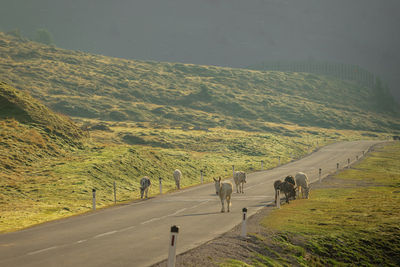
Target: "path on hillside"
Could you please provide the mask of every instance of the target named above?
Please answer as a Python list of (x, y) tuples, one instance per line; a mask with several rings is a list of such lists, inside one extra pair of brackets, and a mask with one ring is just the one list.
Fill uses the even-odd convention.
[(148, 200), (118, 206), (83, 215), (44, 224), (24, 230), (0, 235), (0, 266), (148, 266), (163, 260), (167, 259), (170, 227), (175, 224), (181, 227), (177, 243), (177, 254), (197, 246), (229, 230), (241, 222), (241, 211), (243, 207), (247, 207), (249, 216), (272, 202), (274, 197), (273, 180), (284, 178), (288, 173), (293, 175), (298, 171), (306, 172), (313, 181), (318, 180), (318, 169), (322, 168), (323, 176), (336, 170), (336, 163), (340, 163), (340, 168), (346, 167), (348, 158), (353, 162), (371, 147), (380, 141), (356, 141), (332, 144), (300, 160), (266, 171), (260, 171), (248, 175), (248, 181), (245, 185), (245, 194), (233, 194), (231, 213), (220, 213), (220, 202), (215, 193), (214, 184), (207, 184), (198, 186), (177, 192), (155, 197)]

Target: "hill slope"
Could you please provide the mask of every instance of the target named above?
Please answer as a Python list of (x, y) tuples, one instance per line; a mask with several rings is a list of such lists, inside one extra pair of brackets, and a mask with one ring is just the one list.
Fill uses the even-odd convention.
[[(259, 169), (262, 161), (264, 168), (271, 168), (303, 156), (319, 147), (332, 142), (365, 138), (386, 138), (388, 132), (396, 131), (400, 123), (394, 115), (371, 108), (374, 104), (368, 89), (333, 79), (306, 74), (256, 71), (179, 64), (132, 61), (92, 55), (50, 47), (0, 34), (0, 80), (8, 83), (0, 83), (0, 219), (0, 232), (18, 229), (37, 223), (91, 210), (91, 189), (98, 189), (98, 208), (114, 204), (112, 185), (116, 182), (118, 203), (138, 198), (139, 179), (147, 174), (157, 185), (158, 177), (162, 177), (164, 191), (175, 190), (172, 172), (177, 167), (184, 173), (182, 188), (200, 183), (199, 174), (202, 169), (205, 182), (211, 182), (213, 177), (230, 177), (233, 164), (237, 170), (252, 171)], [(69, 118), (52, 112), (49, 108), (75, 117), (74, 120), (90, 126), (90, 139), (84, 140), (85, 135)], [(337, 130), (341, 128), (366, 129), (369, 131)], [(159, 193), (156, 185), (150, 191), (151, 196)], [(321, 129), (312, 125), (334, 128)], [(374, 134), (371, 130), (386, 132)]]
[(288, 73), (273, 71), (259, 71), (184, 64), (147, 62), (119, 59), (60, 49), (22, 40), (0, 33), (0, 78), (30, 93), (55, 110), (75, 117), (98, 118), (103, 120), (149, 122), (156, 124), (189, 127), (222, 127), (234, 129), (269, 131), (265, 121), (272, 122), (331, 128), (387, 131), (400, 130), (400, 122), (398, 113), (389, 113), (377, 109), (371, 89), (333, 78), (304, 73)]
[(82, 139), (85, 135), (83, 131), (77, 126), (71, 120), (64, 116), (56, 114), (26, 93), (17, 90), (3, 82), (0, 82), (0, 166), (0, 170), (4, 168), (6, 172), (14, 169), (22, 165), (26, 166), (35, 161), (50, 157), (58, 156), (65, 151), (69, 151), (82, 146)]

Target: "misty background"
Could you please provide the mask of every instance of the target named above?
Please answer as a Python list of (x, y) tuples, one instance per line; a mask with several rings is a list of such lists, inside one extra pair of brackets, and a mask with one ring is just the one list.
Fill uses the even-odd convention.
[(395, 0), (150, 0), (13, 0), (0, 0), (0, 31), (20, 30), (23, 36), (34, 38), (36, 29), (45, 29), (51, 33), (55, 45), (59, 47), (116, 57), (131, 59), (189, 63), (243, 68), (269, 61), (296, 61), (311, 60), (353, 64), (358, 65), (380, 76), (389, 86), (393, 94), (400, 103), (400, 1)]

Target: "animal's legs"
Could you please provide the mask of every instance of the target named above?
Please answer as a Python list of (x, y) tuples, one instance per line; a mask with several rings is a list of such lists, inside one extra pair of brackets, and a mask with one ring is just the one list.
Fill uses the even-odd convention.
[[(225, 212), (224, 204), (224, 200), (222, 198), (221, 200), (222, 207), (221, 211), (222, 213)], [(229, 210), (229, 205), (228, 208)]]

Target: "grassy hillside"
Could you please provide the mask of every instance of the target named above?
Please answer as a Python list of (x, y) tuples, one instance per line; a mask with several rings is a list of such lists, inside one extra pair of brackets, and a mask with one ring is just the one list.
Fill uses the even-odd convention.
[(150, 189), (150, 195), (158, 194), (158, 176), (163, 178), (164, 192), (174, 190), (172, 171), (176, 168), (180, 168), (184, 176), (181, 186), (185, 187), (200, 183), (200, 169), (204, 174), (205, 183), (211, 181), (213, 177), (227, 177), (231, 175), (233, 163), (237, 170), (254, 171), (261, 169), (261, 161), (264, 161), (264, 168), (270, 168), (303, 156), (318, 147), (339, 140), (384, 137), (384, 135), (367, 132), (336, 130), (284, 125), (269, 124), (270, 132), (249, 132), (219, 128), (211, 128), (207, 130), (196, 130), (161, 128), (156, 129), (145, 123), (139, 124), (131, 122), (102, 122), (92, 119), (77, 119), (79, 124), (86, 125), (89, 132), (84, 134), (70, 119), (54, 113), (27, 94), (15, 89), (4, 83), (0, 83), (0, 174), (0, 232), (20, 229), (34, 224), (91, 210), (91, 189), (97, 189), (98, 201), (97, 206), (101, 208), (114, 204), (113, 183), (116, 182), (118, 203), (135, 199), (139, 196), (139, 179), (145, 175), (149, 176), (155, 185)]
[(22, 40), (0, 33), (0, 78), (16, 87), (28, 92), (53, 109), (71, 116), (116, 121), (150, 122), (154, 125), (160, 125), (207, 128), (214, 127), (252, 131), (269, 131), (266, 122), (270, 122), (343, 129), (353, 129), (389, 132), (400, 130), (399, 113), (386, 113), (377, 109), (371, 89), (328, 77), (304, 73), (288, 73), (272, 71), (259, 71), (173, 63), (163, 63), (136, 61), (113, 58), (66, 50)]
[(62, 154), (66, 151), (71, 151), (82, 146), (82, 141), (86, 134), (68, 118), (62, 115), (56, 114), (43, 105), (26, 93), (17, 90), (0, 81), (0, 166), (0, 170), (5, 171), (10, 171), (18, 166), (27, 165), (36, 160), (49, 156), (56, 156)]
[[(159, 177), (164, 178), (164, 191), (174, 190), (172, 171), (179, 167), (184, 174), (183, 187), (191, 186), (200, 183), (200, 170), (204, 171), (206, 183), (216, 176), (229, 177), (234, 163), (236, 170), (254, 171), (260, 169), (262, 160), (267, 169), (303, 156), (323, 145), (341, 140), (376, 138), (387, 138), (388, 134), (399, 132), (399, 117), (369, 107), (374, 106), (369, 90), (355, 85), (329, 78), (305, 74), (255, 71), (183, 64), (131, 61), (94, 55), (51, 47), (0, 34), (0, 82), (0, 98), (0, 232), (24, 228), (34, 224), (91, 210), (91, 189), (97, 189), (99, 209), (113, 204), (112, 184), (117, 183), (117, 203), (134, 200), (139, 196), (138, 180), (147, 174), (156, 185)], [(152, 186), (150, 195), (158, 194), (158, 186)], [(50, 109), (73, 117), (73, 121), (64, 115), (54, 113)]]

